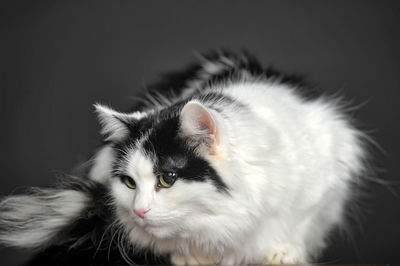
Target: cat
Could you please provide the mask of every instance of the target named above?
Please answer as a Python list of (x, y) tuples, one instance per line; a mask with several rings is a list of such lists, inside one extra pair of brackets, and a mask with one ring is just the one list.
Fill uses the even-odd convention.
[(264, 70), (256, 60), (243, 54), (218, 52), (201, 58), (201, 62), (190, 69), (189, 75), (177, 76), (175, 92), (165, 93), (171, 87), (163, 87), (164, 91), (149, 96), (148, 101), (130, 112), (120, 112), (101, 104), (94, 105), (100, 122), (104, 144), (94, 156), (86, 177), (70, 177), (65, 179), (62, 185), (55, 188), (38, 189), (28, 194), (5, 197), (0, 204), (0, 240), (4, 245), (50, 250), (55, 246), (65, 245), (75, 247), (79, 256), (82, 243), (87, 243), (97, 253), (104, 244), (110, 248), (117, 246), (128, 263), (137, 263), (132, 255), (149, 251), (157, 255), (166, 256), (166, 261), (176, 265), (218, 264), (223, 265), (246, 264), (300, 264), (315, 261), (327, 245), (329, 233), (343, 223), (346, 203), (351, 200), (353, 185), (358, 183), (365, 169), (366, 150), (363, 132), (357, 129), (343, 110), (340, 101), (322, 96), (312, 98), (304, 96), (301, 91), (307, 88), (302, 82), (269, 69)]

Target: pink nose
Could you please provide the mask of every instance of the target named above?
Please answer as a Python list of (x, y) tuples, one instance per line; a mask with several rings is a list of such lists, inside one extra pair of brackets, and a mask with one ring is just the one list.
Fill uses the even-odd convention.
[(145, 214), (151, 209), (146, 210), (146, 209), (141, 208), (139, 209), (134, 209), (134, 213), (140, 217), (140, 218), (144, 219), (145, 218)]

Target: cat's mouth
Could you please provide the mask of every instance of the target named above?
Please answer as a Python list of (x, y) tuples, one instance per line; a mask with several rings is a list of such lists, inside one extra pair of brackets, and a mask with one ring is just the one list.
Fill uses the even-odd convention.
[(170, 237), (176, 233), (176, 230), (172, 227), (165, 224), (158, 224), (156, 225), (152, 223), (144, 223), (141, 227), (144, 231), (151, 235), (152, 235), (157, 238), (163, 238)]
[(157, 232), (161, 230), (161, 229), (166, 227), (158, 224), (157, 225), (150, 221), (143, 220), (139, 219), (135, 219), (135, 223), (141, 227), (141, 228), (150, 233)]
[(158, 220), (157, 222), (150, 219), (139, 219), (136, 215), (132, 215), (132, 214), (133, 213), (129, 212), (131, 218), (133, 218), (133, 223), (137, 226), (138, 226), (143, 230), (149, 234), (150, 234), (158, 238), (164, 238), (173, 235), (175, 231), (173, 227), (171, 227), (171, 225), (167, 223), (160, 223)]

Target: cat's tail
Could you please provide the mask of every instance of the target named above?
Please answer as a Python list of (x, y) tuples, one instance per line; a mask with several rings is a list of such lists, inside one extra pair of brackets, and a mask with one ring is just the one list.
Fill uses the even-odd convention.
[(196, 54), (200, 62), (191, 75), (185, 75), (189, 78), (185, 81), (186, 87), (201, 91), (201, 90), (210, 86), (210, 84), (228, 84), (235, 81), (240, 83), (245, 81), (250, 82), (259, 82), (263, 80), (266, 81), (287, 84), (303, 90), (307, 88), (306, 96), (310, 96), (317, 93), (308, 83), (303, 77), (294, 73), (292, 74), (283, 73), (271, 66), (265, 69), (256, 58), (245, 50), (236, 53), (225, 49), (221, 49), (207, 54)]
[[(102, 184), (83, 178), (73, 177), (62, 177), (56, 187), (50, 188), (32, 188), (24, 194), (5, 197), (0, 202), (0, 244), (7, 246), (44, 249), (52, 245), (70, 241), (73, 236), (69, 233), (83, 220), (89, 220), (96, 216), (98, 218), (108, 216), (103, 213), (105, 209), (104, 197), (107, 192), (105, 188)], [(85, 234), (93, 231), (92, 228)]]

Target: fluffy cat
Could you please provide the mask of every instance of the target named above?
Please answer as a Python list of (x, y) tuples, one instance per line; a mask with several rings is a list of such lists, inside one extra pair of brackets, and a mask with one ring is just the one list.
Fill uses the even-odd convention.
[[(107, 230), (117, 232), (122, 240), (118, 242), (123, 255), (130, 262), (131, 251), (150, 250), (156, 254), (167, 255), (172, 263), (178, 265), (213, 264), (229, 265), (238, 264), (292, 264), (312, 262), (326, 246), (328, 233), (343, 221), (345, 204), (350, 198), (352, 184), (356, 183), (363, 170), (365, 152), (361, 134), (341, 110), (339, 103), (324, 97), (309, 99), (300, 95), (299, 90), (304, 86), (270, 70), (264, 71), (257, 63), (242, 55), (218, 53), (204, 58), (202, 64), (192, 68), (189, 75), (179, 82), (179, 93), (161, 94), (149, 98), (150, 102), (131, 112), (122, 113), (100, 104), (95, 105), (102, 128), (105, 144), (95, 155), (87, 178), (69, 178), (66, 186), (36, 191), (28, 195), (12, 196), (1, 201), (0, 212), (1, 242), (14, 246), (47, 248), (60, 243), (78, 246), (93, 235), (106, 234)], [(84, 219), (88, 225), (82, 234), (78, 229)], [(110, 236), (107, 246), (115, 243)], [(93, 241), (100, 246), (101, 241)]]

